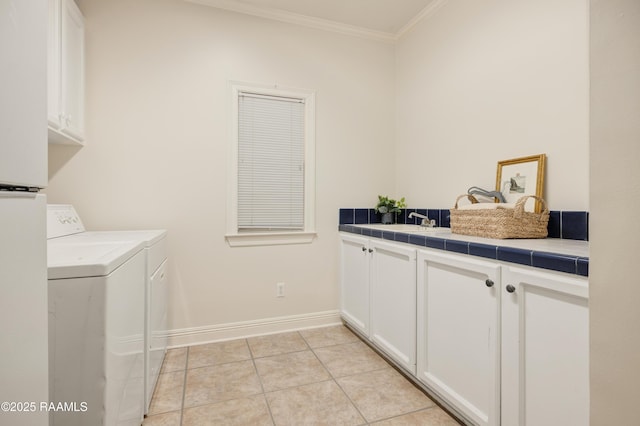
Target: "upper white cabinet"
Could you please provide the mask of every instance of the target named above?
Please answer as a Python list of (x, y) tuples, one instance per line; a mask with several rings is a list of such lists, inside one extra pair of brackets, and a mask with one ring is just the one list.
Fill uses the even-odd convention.
[(49, 142), (82, 145), (84, 141), (84, 44), (84, 17), (73, 0), (49, 0), (48, 71), (48, 110)]
[(418, 250), (417, 346), (418, 362), (417, 378), (478, 425), (500, 425), (500, 337), (499, 333), (501, 272), (500, 265), (466, 256), (442, 252)]
[(553, 426), (574, 425), (589, 425), (589, 324), (587, 279), (519, 267), (504, 267), (502, 289), (502, 425), (538, 425)]

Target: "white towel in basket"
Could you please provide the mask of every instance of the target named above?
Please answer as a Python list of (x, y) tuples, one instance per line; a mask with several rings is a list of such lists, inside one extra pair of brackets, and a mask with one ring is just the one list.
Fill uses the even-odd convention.
[(472, 204), (462, 205), (458, 206), (458, 210), (481, 210), (488, 209), (486, 210), (501, 209), (511, 209), (515, 208), (515, 203), (474, 203)]

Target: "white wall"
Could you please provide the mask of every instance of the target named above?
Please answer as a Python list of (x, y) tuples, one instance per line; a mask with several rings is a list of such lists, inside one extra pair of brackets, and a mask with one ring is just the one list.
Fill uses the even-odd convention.
[[(393, 192), (394, 88), (394, 49), (392, 45), (236, 14), (177, 0), (85, 0), (78, 2), (87, 20), (87, 144), (82, 150), (51, 146), (49, 202), (74, 204), (90, 229), (168, 228), (170, 238), (171, 298), (171, 329), (220, 326), (231, 323), (338, 310), (338, 208), (348, 206), (374, 206), (377, 194)], [(316, 211), (318, 238), (310, 245), (241, 248), (230, 248), (224, 240), (229, 116), (229, 80), (274, 84), (317, 90), (317, 178)], [(276, 282), (286, 282), (285, 299), (275, 299)], [(192, 336), (192, 340), (205, 339), (211, 335)]]
[(625, 425), (638, 424), (637, 407), (639, 398), (640, 368), (638, 361), (640, 350), (640, 284), (638, 278), (638, 238), (640, 234), (640, 225), (637, 214), (640, 209), (640, 171), (638, 164), (640, 153), (640, 4), (637, 0), (591, 0), (591, 198), (590, 263), (591, 413), (591, 425)]
[(464, 193), (473, 185), (495, 189), (497, 161), (547, 153), (545, 196), (552, 210), (588, 210), (588, 0), (551, 0), (529, 1), (491, 0), (482, 2), (448, 1), (431, 17), (420, 22), (413, 31), (401, 39), (397, 46), (397, 107), (396, 194), (406, 196), (409, 206), (440, 208), (451, 208), (457, 195)]
[[(519, 2), (492, 0), (483, 3), (450, 1), (393, 45), (228, 12), (176, 0), (79, 0), (87, 20), (87, 146), (81, 149), (51, 146), (49, 202), (74, 204), (90, 229), (166, 228), (170, 232), (172, 289), (170, 327), (178, 332), (220, 327), (241, 322), (338, 310), (337, 208), (374, 206), (377, 195), (406, 196), (410, 207), (446, 208), (471, 185), (493, 187), (498, 160), (542, 153), (548, 154), (546, 197), (552, 209), (588, 210), (588, 41), (586, 0)], [(317, 239), (313, 244), (232, 249), (224, 242), (230, 80), (275, 84), (317, 90)], [(286, 282), (286, 298), (275, 299), (275, 283)], [(211, 338), (212, 334), (189, 335), (182, 342)]]

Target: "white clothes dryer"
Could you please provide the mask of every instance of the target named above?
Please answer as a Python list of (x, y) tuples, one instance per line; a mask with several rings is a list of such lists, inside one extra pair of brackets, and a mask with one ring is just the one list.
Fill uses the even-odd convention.
[(161, 369), (167, 348), (168, 332), (168, 274), (167, 265), (168, 253), (167, 230), (133, 230), (131, 231), (91, 231), (85, 232), (78, 236), (83, 238), (106, 241), (129, 241), (142, 243), (145, 256), (145, 341), (144, 364), (144, 415), (148, 414), (152, 397)]

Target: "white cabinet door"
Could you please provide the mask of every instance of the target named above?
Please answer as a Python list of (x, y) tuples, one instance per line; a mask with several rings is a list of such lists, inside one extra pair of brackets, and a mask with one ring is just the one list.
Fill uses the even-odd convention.
[(418, 255), (417, 279), (418, 299), (417, 332), (418, 378), (473, 422), (480, 425), (500, 425), (500, 342), (499, 325), (500, 303), (500, 265), (456, 254), (419, 250)]
[(588, 281), (583, 278), (516, 267), (505, 267), (502, 289), (502, 421), (504, 425), (564, 425), (589, 425), (589, 346)]
[(49, 0), (48, 62), (48, 113), (49, 143), (82, 144), (84, 135), (84, 19), (74, 0)]
[(369, 306), (370, 302), (369, 297), (369, 260), (371, 256), (368, 245), (370, 240), (349, 234), (340, 234), (341, 242), (341, 315), (344, 320), (367, 337), (369, 336)]
[(47, 71), (48, 75), (47, 84), (48, 97), (47, 101), (48, 111), (48, 126), (54, 130), (59, 130), (61, 126), (61, 66), (60, 62), (61, 54), (61, 0), (48, 0), (48, 32)]
[(370, 247), (373, 251), (370, 275), (371, 279), (371, 340), (410, 373), (415, 374), (416, 364), (416, 250), (409, 247), (371, 239)]
[(64, 116), (62, 118), (62, 132), (75, 139), (80, 141), (84, 140), (84, 19), (74, 0), (62, 0), (61, 33), (61, 105)]

